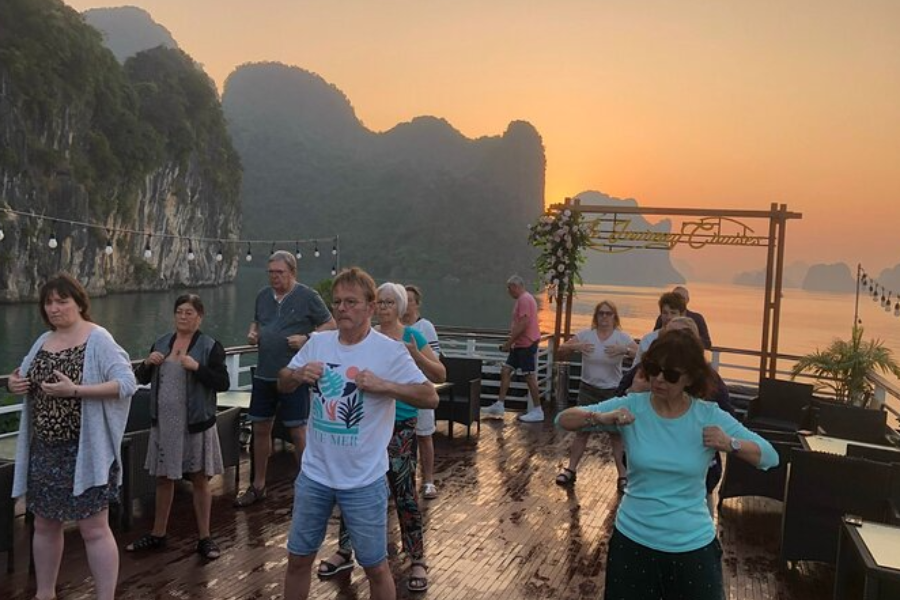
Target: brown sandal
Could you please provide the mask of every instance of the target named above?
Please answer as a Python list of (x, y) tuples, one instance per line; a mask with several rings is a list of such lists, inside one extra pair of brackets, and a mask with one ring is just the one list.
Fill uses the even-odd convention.
[(426, 572), (426, 576), (416, 576), (410, 575), (407, 580), (406, 586), (409, 592), (423, 592), (427, 590), (429, 586), (429, 582), (427, 577), (428, 567), (426, 564), (421, 563), (413, 563), (411, 568), (420, 567)]

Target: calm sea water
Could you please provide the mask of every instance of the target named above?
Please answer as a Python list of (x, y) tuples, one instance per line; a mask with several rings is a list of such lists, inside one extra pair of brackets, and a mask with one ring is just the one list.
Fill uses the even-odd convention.
[[(784, 291), (779, 349), (784, 353), (801, 354), (826, 345), (835, 337), (848, 337), (853, 320), (854, 298), (853, 294), (828, 294), (789, 289)], [(696, 283), (689, 286), (692, 294), (691, 308), (704, 314), (709, 324), (714, 345), (732, 348), (758, 349), (760, 345), (763, 298), (761, 289), (729, 285)], [(173, 299), (186, 290), (164, 292), (124, 294), (92, 299), (92, 311), (95, 319), (109, 330), (134, 358), (143, 356), (157, 335), (172, 330)], [(508, 327), (512, 300), (507, 296), (504, 281), (493, 285), (476, 285), (418, 281), (425, 295), (423, 313), (438, 325), (496, 328)], [(256, 293), (267, 281), (262, 269), (243, 268), (235, 284), (214, 288), (193, 290), (201, 295), (208, 309), (203, 328), (227, 346), (244, 344)], [(649, 331), (658, 313), (657, 301), (664, 288), (590, 285), (579, 290), (573, 310), (573, 330), (588, 328), (592, 307), (602, 299), (610, 299), (618, 305), (624, 331), (638, 338)], [(45, 329), (36, 304), (0, 305), (0, 373), (7, 373), (14, 369), (35, 339)], [(878, 304), (863, 297), (860, 312), (868, 336), (882, 338), (891, 348), (900, 350), (900, 319), (880, 309)], [(555, 306), (548, 303), (545, 296), (539, 295), (542, 330), (552, 331)], [(304, 281), (317, 281), (328, 276), (327, 271), (302, 273)]]

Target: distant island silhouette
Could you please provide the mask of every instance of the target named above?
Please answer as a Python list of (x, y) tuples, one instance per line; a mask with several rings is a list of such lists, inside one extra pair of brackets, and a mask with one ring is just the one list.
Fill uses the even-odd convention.
[(276, 63), (260, 63), (241, 66), (225, 82), (223, 105), (229, 129), (244, 166), (243, 193), (244, 234), (251, 237), (286, 238), (339, 234), (343, 264), (361, 264), (382, 278), (430, 278), (451, 281), (480, 280), (504, 281), (513, 271), (531, 277), (534, 252), (527, 240), (527, 228), (543, 211), (545, 156), (541, 137), (533, 126), (523, 121), (512, 121), (501, 135), (469, 139), (439, 117), (421, 116), (379, 134), (361, 124), (347, 96), (320, 76), (304, 69)]

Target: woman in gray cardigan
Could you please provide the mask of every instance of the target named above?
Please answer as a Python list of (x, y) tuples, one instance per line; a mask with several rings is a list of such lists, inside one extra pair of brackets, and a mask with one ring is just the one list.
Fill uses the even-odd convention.
[(12, 393), (27, 396), (23, 403), (17, 450), (13, 497), (26, 496), (27, 508), (35, 514), (33, 549), (37, 588), (35, 597), (42, 600), (55, 598), (55, 587), (64, 546), (63, 527), (66, 521), (76, 521), (85, 544), (98, 600), (114, 598), (119, 566), (118, 548), (108, 524), (108, 503), (117, 498), (122, 479), (120, 448), (136, 383), (127, 354), (106, 330), (91, 321), (89, 297), (83, 287), (68, 274), (59, 273), (40, 289), (40, 312), (50, 331), (40, 336), (21, 364), (10, 377), (8, 387)]

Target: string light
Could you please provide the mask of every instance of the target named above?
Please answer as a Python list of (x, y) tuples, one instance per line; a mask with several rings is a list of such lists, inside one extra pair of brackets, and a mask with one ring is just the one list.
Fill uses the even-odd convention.
[(189, 242), (188, 251), (187, 257), (188, 261), (194, 261), (196, 257), (191, 242)]
[(315, 242), (314, 251), (314, 255), (316, 258), (320, 257), (320, 252), (318, 248), (318, 244), (319, 243)]
[[(111, 228), (107, 225), (103, 224), (67, 219), (4, 207), (0, 207), (0, 213), (26, 218), (32, 218), (44, 222), (69, 225), (75, 228), (97, 229), (106, 232), (106, 243), (102, 251), (107, 255), (115, 253), (115, 247), (112, 242), (113, 237), (117, 235), (132, 236), (146, 236), (147, 240), (143, 252), (144, 258), (150, 260), (153, 256), (151, 244), (153, 236), (164, 239), (188, 241), (188, 255), (193, 251), (195, 261), (198, 249), (193, 247), (193, 242), (200, 244), (208, 243), (217, 247), (216, 262), (224, 261), (224, 244), (248, 244), (248, 253), (253, 257), (249, 247), (255, 243), (271, 244), (273, 252), (278, 245), (295, 242), (297, 259), (302, 258), (301, 243), (313, 243), (315, 247), (315, 257), (321, 256), (317, 242), (333, 241), (332, 255), (337, 257), (337, 236), (296, 240), (246, 239), (234, 238), (230, 239), (189, 236), (163, 232), (150, 232), (123, 227)], [(61, 244), (54, 231), (47, 241), (48, 247), (55, 250)], [(0, 241), (5, 240), (5, 229), (0, 225)]]
[[(857, 279), (857, 295), (859, 292), (860, 286), (871, 294), (872, 301), (879, 303), (886, 313), (890, 314), (893, 308), (894, 316), (900, 317), (900, 295), (879, 282), (862, 269), (861, 264), (858, 268)], [(862, 320), (857, 314), (857, 325), (862, 325)]]
[(270, 252), (270, 256), (274, 254), (276, 250), (276, 245), (274, 241), (271, 245)]
[(296, 243), (295, 241), (295, 255), (297, 260), (301, 260), (302, 258), (302, 253), (300, 249), (300, 245), (298, 240)]
[(246, 262), (251, 262), (252, 260), (252, 254), (251, 245), (248, 241), (247, 248), (247, 253), (245, 257)]
[(331, 270), (331, 275), (334, 276), (337, 274), (337, 270), (336, 266), (333, 266)]

